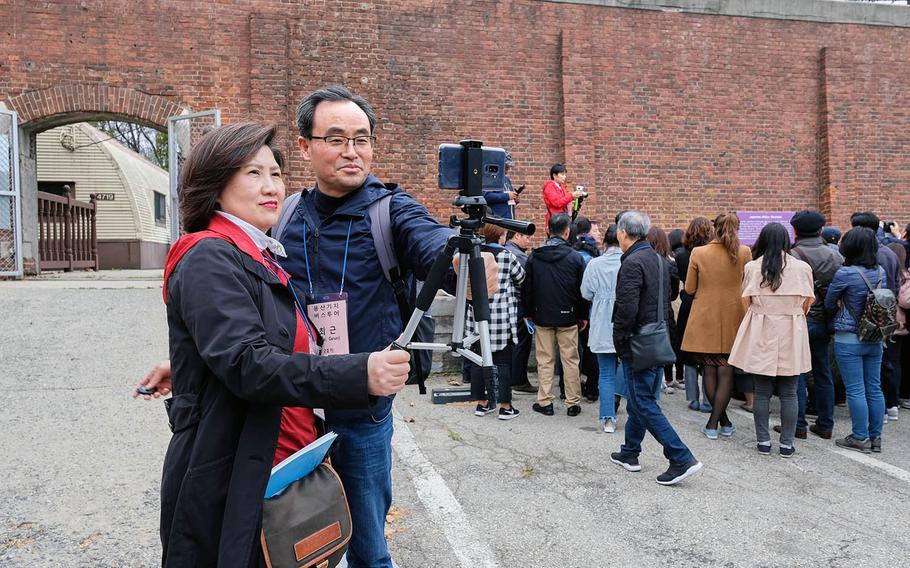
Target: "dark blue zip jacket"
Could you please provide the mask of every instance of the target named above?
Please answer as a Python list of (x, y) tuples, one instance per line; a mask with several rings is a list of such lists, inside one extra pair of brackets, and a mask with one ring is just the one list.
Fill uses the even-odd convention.
[[(881, 288), (889, 288), (885, 270), (879, 266), (870, 269), (862, 266), (844, 266), (837, 270), (831, 283), (828, 288), (825, 300), (825, 310), (835, 314), (833, 322), (835, 331), (856, 332), (857, 322), (856, 318), (860, 318), (865, 310), (867, 295), (870, 290), (856, 269), (863, 273), (873, 287), (876, 287), (881, 280)], [(836, 307), (839, 299), (844, 307)]]
[[(350, 235), (344, 281), (344, 291), (348, 296), (348, 323), (349, 345), (352, 354), (382, 350), (398, 337), (403, 328), (393, 288), (385, 278), (375, 249), (368, 209), (371, 203), (390, 193), (390, 189), (373, 176), (369, 176), (361, 187), (331, 215), (321, 223), (313, 201), (313, 189), (305, 191), (281, 239), (288, 256), (281, 264), (290, 274), (298, 292), (306, 295), (307, 303), (318, 302), (321, 295), (340, 292), (346, 237), (350, 223)], [(403, 191), (397, 191), (391, 199), (390, 213), (397, 256), (403, 270), (412, 272), (422, 281), (436, 257), (454, 231), (437, 222), (421, 204)], [(348, 421), (370, 419), (363, 411), (327, 411), (327, 421)], [(374, 419), (383, 419), (391, 409), (391, 398), (381, 397), (370, 411)], [(305, 260), (309, 259), (309, 276)]]

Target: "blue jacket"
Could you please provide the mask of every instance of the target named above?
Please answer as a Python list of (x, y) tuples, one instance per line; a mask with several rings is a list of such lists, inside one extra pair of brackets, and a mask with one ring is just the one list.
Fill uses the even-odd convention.
[[(348, 335), (351, 354), (382, 350), (399, 336), (403, 326), (392, 286), (385, 278), (375, 249), (368, 209), (370, 204), (390, 192), (378, 179), (370, 175), (361, 187), (321, 224), (313, 200), (313, 189), (306, 190), (289, 222), (282, 241), (288, 256), (281, 264), (291, 275), (300, 296), (306, 295), (307, 303), (318, 301), (321, 295), (340, 292), (342, 269), (345, 269), (344, 291), (348, 296)], [(436, 221), (422, 205), (402, 190), (391, 197), (390, 212), (396, 253), (403, 270), (412, 271), (421, 281), (453, 231)], [(328, 421), (369, 419), (360, 411), (333, 411), (327, 413)], [(371, 412), (376, 420), (387, 415), (391, 407), (391, 398), (381, 398)], [(346, 240), (350, 224), (350, 231), (346, 267), (344, 261)]]
[(504, 191), (484, 191), (483, 194), (487, 204), (495, 215), (502, 218), (511, 219), (512, 217), (509, 205), (509, 194)]
[(622, 251), (617, 247), (611, 247), (600, 256), (590, 261), (585, 270), (581, 286), (581, 293), (584, 298), (593, 302), (589, 318), (590, 326), (588, 345), (591, 351), (595, 353), (616, 353), (613, 338), (613, 330), (612, 317), (616, 299), (616, 284), (621, 262)]
[[(843, 266), (836, 272), (825, 297), (825, 310), (832, 313), (836, 311), (833, 323), (835, 331), (856, 332), (857, 322), (854, 316), (860, 318), (865, 309), (866, 300), (869, 289), (857, 270), (862, 271), (874, 288), (881, 280), (881, 287), (888, 288), (886, 272), (879, 266), (870, 269), (860, 266)], [(837, 306), (838, 299), (842, 302), (842, 307)]]

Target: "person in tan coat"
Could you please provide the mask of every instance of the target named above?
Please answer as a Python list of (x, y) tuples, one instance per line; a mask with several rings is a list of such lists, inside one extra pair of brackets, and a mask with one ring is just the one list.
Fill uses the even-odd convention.
[(793, 440), (795, 436), (798, 412), (797, 387), (800, 375), (809, 371), (812, 367), (806, 314), (814, 299), (814, 283), (812, 269), (809, 264), (789, 255), (790, 241), (786, 228), (778, 223), (772, 223), (763, 228), (753, 250), (754, 260), (746, 264), (742, 290), (742, 301), (747, 310), (736, 337), (729, 359), (729, 363), (753, 375), (755, 387), (754, 409), (753, 413), (759, 453), (766, 456), (770, 453), (771, 443), (768, 425), (770, 399), (776, 384), (781, 402), (781, 430), (779, 452), (782, 457), (790, 457), (794, 452)]
[(751, 259), (751, 249), (740, 244), (738, 237), (739, 220), (735, 212), (719, 215), (715, 221), (715, 239), (706, 245), (692, 250), (684, 290), (694, 298), (681, 349), (695, 354), (696, 361), (704, 368), (704, 390), (713, 409), (703, 431), (709, 439), (717, 439), (719, 426), (719, 435), (732, 436), (735, 428), (726, 413), (733, 387), (733, 370), (727, 359), (746, 310), (740, 300), (744, 267)]

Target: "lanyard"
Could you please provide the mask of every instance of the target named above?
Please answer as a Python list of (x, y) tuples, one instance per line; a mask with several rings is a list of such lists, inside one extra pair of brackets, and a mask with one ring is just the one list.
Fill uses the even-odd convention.
[[(307, 224), (304, 220), (303, 231), (304, 257), (308, 282), (309, 282), (310, 296), (314, 296), (313, 281), (311, 275), (309, 259), (308, 258), (307, 235)], [(343, 293), (346, 273), (346, 266), (349, 248), (350, 235), (352, 226), (353, 219), (351, 219), (348, 226), (345, 244), (340, 284), (340, 293)]]
[(294, 298), (295, 304), (299, 314), (305, 325), (307, 334), (310, 342), (311, 347), (316, 344), (316, 339), (303, 306), (298, 297), (292, 280), (289, 274), (276, 261), (266, 254), (263, 254), (263, 259), (267, 261), (267, 264), (264, 264), (265, 268), (277, 278), (281, 280), (275, 270), (276, 269), (285, 277), (287, 282), (286, 286), (291, 292)]

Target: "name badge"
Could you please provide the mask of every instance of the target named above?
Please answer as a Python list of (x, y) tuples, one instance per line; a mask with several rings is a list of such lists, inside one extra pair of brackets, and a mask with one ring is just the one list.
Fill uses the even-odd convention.
[(348, 335), (347, 302), (347, 293), (336, 293), (318, 296), (315, 303), (311, 303), (307, 307), (308, 315), (323, 339), (321, 355), (342, 355), (350, 353)]

